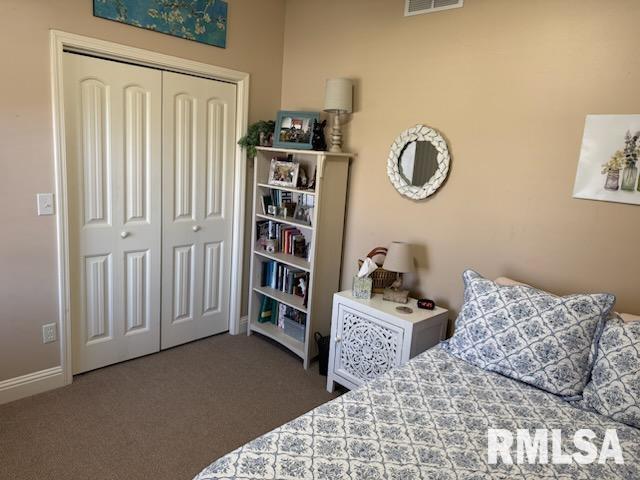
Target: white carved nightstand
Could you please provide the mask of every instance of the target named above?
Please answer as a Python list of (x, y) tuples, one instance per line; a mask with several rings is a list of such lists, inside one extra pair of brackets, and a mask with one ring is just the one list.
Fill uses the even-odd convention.
[(431, 311), (417, 308), (416, 299), (410, 299), (406, 305), (414, 310), (412, 314), (404, 314), (396, 311), (397, 303), (382, 300), (382, 295), (374, 294), (370, 300), (357, 299), (352, 296), (351, 290), (334, 294), (332, 318), (330, 352), (327, 381), (327, 391), (332, 392), (336, 382), (350, 389), (355, 388), (397, 366), (401, 365), (418, 354), (438, 344), (446, 335), (448, 319), (448, 310), (437, 307)]

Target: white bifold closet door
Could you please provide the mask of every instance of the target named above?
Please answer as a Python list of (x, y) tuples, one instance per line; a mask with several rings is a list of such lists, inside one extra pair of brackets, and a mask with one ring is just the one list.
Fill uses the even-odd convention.
[(228, 330), (231, 256), (235, 135), (236, 87), (231, 84), (74, 54), (64, 53), (65, 114), (71, 301), (73, 374), (79, 373), (147, 354), (210, 335)]
[(158, 351), (160, 334), (161, 216), (161, 142), (162, 73), (156, 70), (67, 53), (64, 57), (65, 119), (67, 158), (67, 176), (72, 333), (73, 374)]
[(163, 349), (228, 330), (231, 259), (233, 197), (233, 162), (235, 146), (236, 85), (168, 72), (163, 72), (163, 249), (161, 345)]

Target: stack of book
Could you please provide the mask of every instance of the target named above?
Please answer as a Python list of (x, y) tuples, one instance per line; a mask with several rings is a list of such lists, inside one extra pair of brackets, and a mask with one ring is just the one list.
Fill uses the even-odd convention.
[(276, 301), (266, 296), (263, 295), (257, 320), (260, 323), (271, 323), (282, 329), (284, 333), (301, 342), (304, 342), (304, 336), (306, 325), (306, 315), (298, 310)]
[(261, 286), (275, 289), (290, 294), (298, 296), (303, 298), (303, 304), (306, 305), (306, 296), (309, 277), (308, 273), (280, 263), (275, 261), (262, 262), (261, 281)]
[(257, 237), (258, 245), (263, 249), (271, 253), (281, 252), (303, 258), (308, 259), (309, 251), (308, 244), (306, 238), (299, 229), (270, 220), (257, 222)]

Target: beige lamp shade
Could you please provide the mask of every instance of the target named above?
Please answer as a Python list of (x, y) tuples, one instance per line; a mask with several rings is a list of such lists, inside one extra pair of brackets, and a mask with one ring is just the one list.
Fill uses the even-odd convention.
[(324, 111), (332, 113), (352, 113), (353, 91), (353, 84), (352, 80), (345, 78), (327, 79), (325, 91), (325, 98)]
[(413, 272), (415, 268), (414, 265), (414, 259), (411, 245), (407, 243), (394, 241), (389, 246), (383, 266), (384, 269), (392, 272), (405, 273)]

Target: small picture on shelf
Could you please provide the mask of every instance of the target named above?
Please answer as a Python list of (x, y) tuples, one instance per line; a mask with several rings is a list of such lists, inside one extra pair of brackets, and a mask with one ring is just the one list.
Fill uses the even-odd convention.
[(268, 181), (270, 185), (280, 186), (292, 188), (296, 188), (298, 180), (299, 168), (299, 163), (284, 161), (273, 159), (271, 162)]
[(319, 120), (319, 113), (315, 112), (285, 111), (279, 111), (275, 129), (274, 147), (312, 150), (312, 144), (313, 122)]
[(283, 201), (283, 205), (282, 207), (283, 211), (281, 212), (283, 217), (287, 218), (288, 217), (293, 217), (294, 214), (296, 209), (297, 204), (294, 202), (289, 202)]
[(273, 200), (271, 195), (263, 195), (261, 198), (262, 209), (262, 213), (266, 215), (266, 214), (270, 214), (269, 211), (270, 208), (273, 204)]
[(296, 221), (310, 225), (312, 224), (313, 207), (300, 204), (296, 208), (293, 217)]

